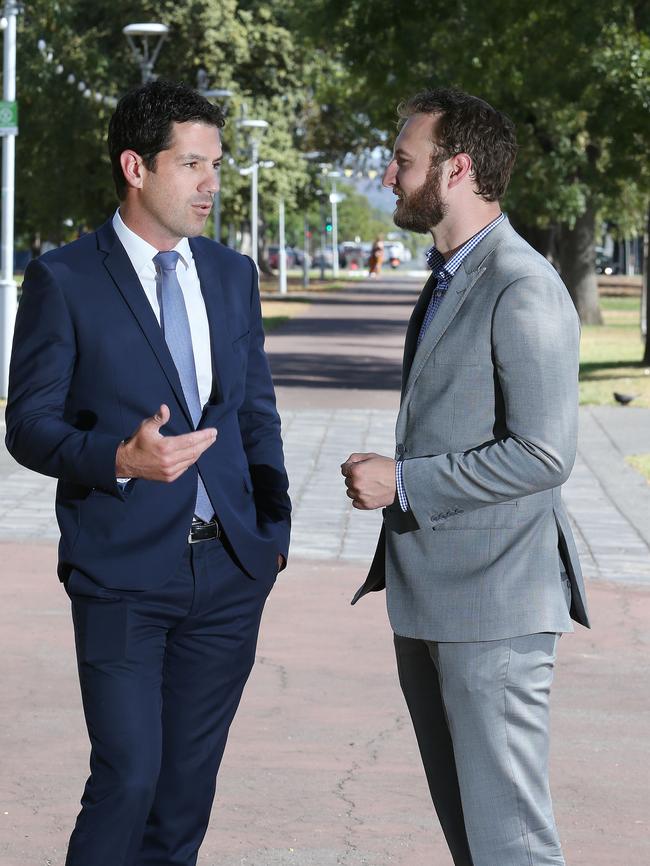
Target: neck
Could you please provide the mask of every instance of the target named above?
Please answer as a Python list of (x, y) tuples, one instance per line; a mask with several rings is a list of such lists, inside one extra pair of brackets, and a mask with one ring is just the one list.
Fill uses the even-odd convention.
[(128, 201), (121, 201), (119, 208), (119, 214), (123, 222), (130, 230), (159, 251), (169, 251), (175, 248), (181, 239), (165, 231), (158, 223), (153, 226), (140, 209), (130, 206)]
[(433, 228), (431, 232), (436, 248), (447, 261), (471, 238), (501, 214), (501, 209), (498, 202), (491, 202), (472, 212), (465, 211), (461, 214), (447, 214), (442, 222)]

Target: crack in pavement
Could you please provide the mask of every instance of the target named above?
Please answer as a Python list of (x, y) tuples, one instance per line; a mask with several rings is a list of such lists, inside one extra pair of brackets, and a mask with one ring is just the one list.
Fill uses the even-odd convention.
[(341, 778), (337, 784), (334, 792), (337, 797), (346, 805), (345, 814), (346, 821), (344, 842), (346, 849), (344, 853), (337, 855), (337, 862), (338, 866), (350, 866), (350, 857), (357, 858), (358, 852), (358, 847), (352, 840), (355, 826), (363, 825), (364, 820), (355, 815), (356, 805), (355, 801), (345, 793), (345, 787), (354, 780), (355, 776), (361, 765), (354, 761), (346, 774)]
[[(364, 825), (364, 819), (355, 814), (356, 804), (354, 800), (346, 791), (346, 787), (354, 781), (362, 765), (354, 760), (350, 767), (337, 783), (334, 793), (345, 805), (345, 835), (344, 842), (346, 849), (344, 853), (337, 856), (337, 865), (342, 866), (351, 866), (350, 857), (359, 857), (359, 850), (352, 838), (356, 827)], [(367, 754), (371, 763), (376, 764), (379, 758), (381, 747), (387, 743), (394, 735), (402, 731), (407, 722), (407, 718), (404, 714), (394, 717), (392, 724), (379, 732), (372, 738), (365, 743), (363, 747)], [(361, 862), (366, 862), (364, 857)]]
[(288, 689), (289, 677), (287, 667), (283, 664), (272, 661), (267, 657), (263, 656), (258, 656), (256, 659), (256, 664), (264, 666), (275, 670), (279, 680), (280, 691), (284, 692)]

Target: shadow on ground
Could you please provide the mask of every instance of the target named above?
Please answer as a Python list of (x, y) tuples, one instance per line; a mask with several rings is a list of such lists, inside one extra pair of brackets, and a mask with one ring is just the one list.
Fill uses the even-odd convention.
[(344, 389), (381, 390), (399, 390), (401, 386), (401, 366), (399, 362), (392, 363), (381, 357), (334, 357), (330, 355), (308, 353), (310, 354), (274, 354), (270, 359), (273, 379), (276, 386)]

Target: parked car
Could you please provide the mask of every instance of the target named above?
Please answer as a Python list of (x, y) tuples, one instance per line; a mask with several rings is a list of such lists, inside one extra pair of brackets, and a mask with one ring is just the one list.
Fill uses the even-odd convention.
[(620, 270), (618, 263), (605, 253), (605, 251), (599, 248), (596, 248), (595, 257), (595, 269), (597, 274), (610, 275), (618, 274)]
[(318, 268), (321, 267), (331, 268), (333, 263), (333, 256), (331, 247), (326, 247), (325, 249), (319, 248), (314, 251), (312, 262), (312, 267)]
[[(270, 267), (277, 270), (279, 267), (279, 246), (275, 245), (270, 245), (268, 248), (268, 262)], [(297, 258), (295, 250), (289, 246), (285, 246), (286, 258), (286, 267), (291, 268), (295, 267), (297, 263)]]
[(339, 259), (341, 267), (351, 270), (357, 270), (367, 268), (368, 254), (367, 245), (351, 241), (346, 241), (339, 245)]
[(412, 260), (412, 255), (409, 249), (400, 241), (388, 241), (385, 246), (385, 261), (390, 264), (393, 268), (397, 267), (403, 262), (408, 262)]

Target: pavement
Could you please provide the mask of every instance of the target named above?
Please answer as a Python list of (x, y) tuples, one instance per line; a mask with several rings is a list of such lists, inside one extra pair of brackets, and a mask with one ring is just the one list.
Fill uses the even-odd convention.
[[(398, 407), (401, 351), (406, 323), (422, 281), (392, 276), (338, 294), (316, 296), (301, 314), (270, 334), (267, 343), (278, 394), (294, 508), (292, 556), (266, 606), (255, 667), (229, 738), (212, 819), (198, 863), (219, 866), (447, 866), (452, 863), (434, 818), (408, 717), (395, 675), (391, 635), (381, 594), (374, 594), (352, 609), (348, 600), (362, 580), (378, 534), (379, 515), (351, 510), (339, 476), (339, 464), (353, 451), (393, 452), (393, 429)], [(648, 666), (650, 635), (650, 485), (623, 461), (626, 455), (650, 451), (650, 410), (618, 407), (582, 407), (578, 458), (564, 493), (586, 573), (593, 625), (561, 639), (552, 703), (552, 778), (555, 806), (568, 866), (648, 866), (650, 841), (647, 801), (650, 764)], [(0, 446), (1, 655), (4, 675), (0, 714), (0, 858), (1, 866), (61, 865), (87, 769), (87, 744), (76, 677), (69, 606), (55, 575), (57, 533), (52, 510), (54, 482), (16, 466)]]

